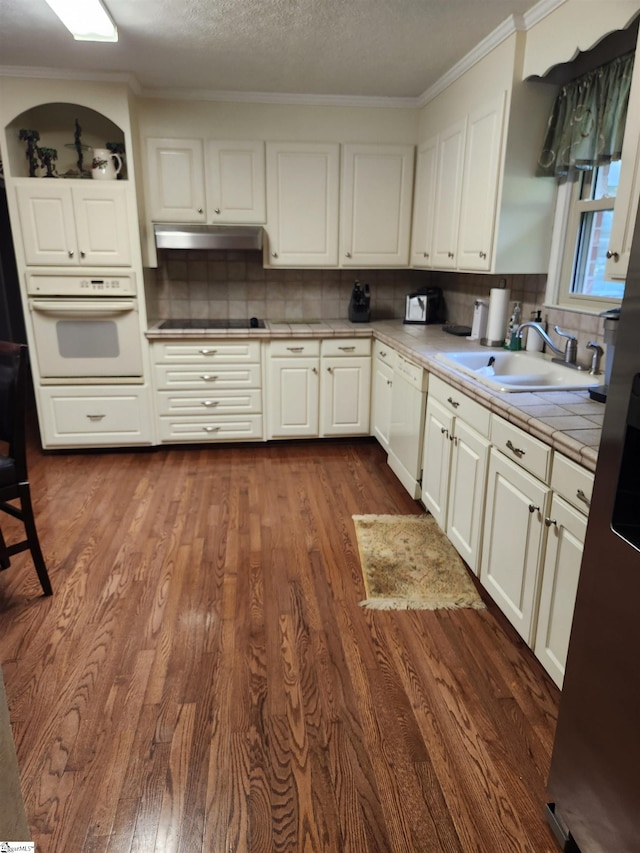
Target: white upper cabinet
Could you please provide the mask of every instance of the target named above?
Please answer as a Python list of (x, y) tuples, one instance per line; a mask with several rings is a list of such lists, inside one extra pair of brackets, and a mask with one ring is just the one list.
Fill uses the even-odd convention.
[(343, 146), (342, 158), (340, 260), (342, 266), (402, 267), (408, 265), (411, 219), (414, 149), (413, 145), (368, 145), (348, 144)]
[(129, 190), (128, 184), (102, 181), (97, 182), (81, 181), (72, 182), (20, 179), (16, 186), (19, 216), (26, 264), (31, 265), (57, 265), (126, 266), (132, 263), (132, 257), (126, 195)]
[(331, 143), (295, 143), (267, 143), (267, 210), (268, 252), (264, 260), (271, 266), (337, 266), (338, 259), (339, 145)]
[(210, 222), (231, 223), (264, 223), (266, 216), (265, 185), (265, 162), (264, 143), (260, 141), (222, 141), (208, 140), (206, 151), (207, 201), (207, 217)]
[(184, 222), (205, 222), (205, 191), (202, 140), (193, 139), (147, 138), (148, 193), (149, 197), (149, 213), (151, 221)]
[(413, 218), (411, 248), (411, 264), (415, 267), (431, 267), (433, 263), (432, 254), (434, 212), (436, 188), (438, 145), (440, 137), (434, 136), (418, 148), (415, 181)]
[(466, 119), (455, 123), (444, 130), (440, 137), (437, 160), (437, 184), (434, 217), (433, 240), (433, 266), (440, 269), (451, 269), (457, 266), (456, 254), (461, 201), (466, 125)]
[(457, 265), (460, 269), (489, 271), (492, 261), (500, 173), (502, 132), (505, 96), (503, 92), (499, 96), (468, 115), (467, 123), (462, 191), (457, 248)]

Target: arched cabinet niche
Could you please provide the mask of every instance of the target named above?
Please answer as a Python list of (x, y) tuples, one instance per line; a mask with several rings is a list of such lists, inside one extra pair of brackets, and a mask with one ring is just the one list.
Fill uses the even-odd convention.
[[(55, 172), (58, 177), (80, 178), (78, 167), (79, 153), (76, 146), (76, 120), (79, 125), (83, 159), (83, 172), (90, 172), (94, 148), (108, 149), (111, 145), (121, 146), (125, 153), (119, 179), (127, 180), (125, 133), (117, 124), (102, 114), (88, 107), (74, 103), (56, 102), (35, 106), (21, 113), (6, 126), (5, 135), (7, 149), (9, 172), (12, 178), (30, 177), (29, 162), (27, 155), (27, 142), (20, 139), (20, 130), (36, 130), (40, 137), (37, 143), (41, 148), (51, 148), (56, 150)], [(45, 176), (47, 170), (39, 165), (35, 177), (40, 178)]]

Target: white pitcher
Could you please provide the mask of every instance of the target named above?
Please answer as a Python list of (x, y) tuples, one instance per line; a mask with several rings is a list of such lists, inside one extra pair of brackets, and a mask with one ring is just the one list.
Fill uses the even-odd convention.
[[(115, 180), (122, 169), (122, 161), (121, 156), (105, 148), (94, 148), (91, 171), (93, 179), (106, 180)], [(117, 167), (114, 162), (117, 161)]]

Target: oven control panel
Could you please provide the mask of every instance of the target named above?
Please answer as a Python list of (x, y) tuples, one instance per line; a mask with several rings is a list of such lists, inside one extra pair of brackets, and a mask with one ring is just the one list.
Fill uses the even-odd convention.
[(27, 291), (30, 296), (68, 296), (113, 297), (134, 295), (136, 291), (134, 274), (98, 275), (94, 276), (85, 274), (75, 275), (65, 275), (30, 273), (27, 277)]

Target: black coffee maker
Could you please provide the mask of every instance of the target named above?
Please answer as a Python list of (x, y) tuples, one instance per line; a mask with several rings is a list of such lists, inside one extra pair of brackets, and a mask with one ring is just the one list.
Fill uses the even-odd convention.
[(368, 284), (361, 285), (357, 279), (353, 287), (349, 305), (348, 317), (351, 322), (370, 322), (370, 292)]

